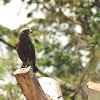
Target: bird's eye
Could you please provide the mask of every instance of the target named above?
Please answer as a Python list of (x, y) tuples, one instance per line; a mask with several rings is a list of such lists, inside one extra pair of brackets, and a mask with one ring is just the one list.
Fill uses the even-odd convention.
[(30, 30), (26, 30), (23, 32), (28, 32)]
[(29, 32), (29, 30), (25, 30), (28, 32)]

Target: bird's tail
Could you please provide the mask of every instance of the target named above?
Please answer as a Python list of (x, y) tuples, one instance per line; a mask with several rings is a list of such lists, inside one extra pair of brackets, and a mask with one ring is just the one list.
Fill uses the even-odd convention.
[(38, 72), (38, 70), (37, 66), (34, 66), (33, 71), (33, 72), (37, 73), (35, 72)]

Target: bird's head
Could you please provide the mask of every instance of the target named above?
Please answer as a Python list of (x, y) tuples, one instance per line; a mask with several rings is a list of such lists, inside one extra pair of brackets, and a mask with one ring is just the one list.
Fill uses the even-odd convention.
[(32, 32), (32, 30), (28, 28), (24, 28), (20, 30), (19, 33), (19, 37), (28, 36), (30, 32), (31, 34)]

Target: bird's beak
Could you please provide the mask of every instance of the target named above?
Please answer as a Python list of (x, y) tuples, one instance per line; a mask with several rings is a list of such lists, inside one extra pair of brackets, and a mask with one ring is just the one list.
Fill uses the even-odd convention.
[(29, 33), (32, 33), (32, 30), (30, 30)]

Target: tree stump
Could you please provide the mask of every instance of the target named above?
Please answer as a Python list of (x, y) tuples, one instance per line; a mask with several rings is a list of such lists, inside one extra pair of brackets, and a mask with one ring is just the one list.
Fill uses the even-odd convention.
[(41, 86), (44, 92), (48, 97), (49, 98), (51, 99), (49, 100), (63, 100), (63, 98), (60, 85), (59, 82), (52, 78), (47, 77), (43, 77), (38, 79)]
[(21, 88), (23, 93), (27, 100), (63, 100), (62, 94), (60, 86), (60, 84), (58, 83), (59, 82), (51, 78), (47, 77), (45, 77), (37, 79), (37, 78), (33, 72), (32, 68), (30, 67), (26, 67), (28, 68), (23, 68), (16, 70), (14, 74), (20, 87)]
[(24, 95), (27, 99), (28, 100), (45, 100), (44, 92), (43, 91), (36, 77), (35, 78), (35, 73), (34, 75), (33, 71), (31, 67), (26, 67), (28, 68), (23, 68), (16, 70), (14, 74), (16, 78), (18, 83), (21, 88)]
[(89, 83), (87, 83), (88, 93), (88, 100), (100, 100), (100, 83), (87, 82)]

